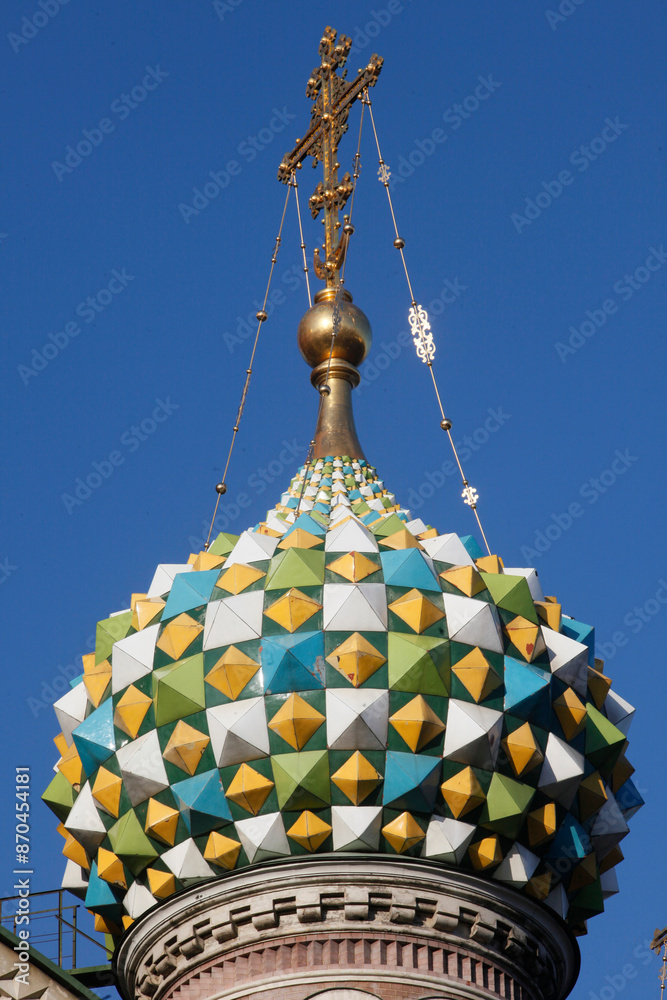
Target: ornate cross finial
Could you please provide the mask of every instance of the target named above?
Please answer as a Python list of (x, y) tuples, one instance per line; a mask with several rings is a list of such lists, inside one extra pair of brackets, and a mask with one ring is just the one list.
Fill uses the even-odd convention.
[(337, 33), (333, 28), (327, 26), (318, 48), (322, 63), (314, 69), (307, 84), (306, 95), (314, 101), (309, 131), (283, 159), (279, 167), (278, 179), (288, 185), (294, 172), (308, 155), (312, 156), (314, 168), (321, 160), (324, 168), (324, 181), (319, 183), (309, 202), (313, 219), (324, 209), (325, 242), (323, 247), (324, 261), (320, 259), (319, 249), (315, 251), (314, 260), (315, 271), (319, 278), (326, 281), (327, 287), (335, 287), (339, 282), (338, 272), (343, 264), (348, 236), (344, 233), (336, 243), (336, 234), (341, 225), (337, 214), (345, 205), (352, 191), (350, 173), (345, 174), (339, 183), (337, 151), (341, 137), (348, 127), (347, 122), (351, 105), (367, 87), (374, 86), (382, 67), (383, 59), (375, 54), (371, 56), (368, 64), (350, 84), (346, 80), (346, 70), (338, 77), (336, 70), (344, 66), (352, 43), (348, 36), (341, 35), (336, 42)]

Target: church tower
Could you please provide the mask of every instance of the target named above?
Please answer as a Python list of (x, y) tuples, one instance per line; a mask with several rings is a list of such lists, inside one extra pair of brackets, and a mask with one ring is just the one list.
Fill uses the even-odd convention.
[[(338, 147), (356, 102), (372, 123), (386, 194), (390, 172), (382, 160), (369, 95), (383, 64), (376, 55), (352, 82), (342, 73), (351, 41), (327, 27), (306, 91), (313, 104), (310, 129), (280, 164), (279, 178), (297, 197), (297, 171), (308, 155), (325, 171), (309, 203), (313, 218), (323, 212), (325, 245), (315, 255), (314, 272), (324, 284), (298, 326), (298, 342), (320, 400), (311, 453), (263, 521), (238, 536), (222, 533), (182, 565), (160, 565), (145, 594), (134, 595), (131, 608), (98, 623), (96, 652), (84, 657), (84, 675), (56, 705), (61, 761), (44, 798), (59, 818), (67, 863), (63, 885), (80, 896), (115, 946), (114, 969), (125, 1000), (432, 1000), (486, 998), (563, 1000), (575, 985), (580, 960), (576, 938), (617, 888), (614, 871), (629, 818), (642, 805), (625, 754), (633, 708), (613, 691), (594, 652), (593, 628), (563, 613), (531, 568), (510, 568), (470, 536), (461, 537), (413, 518), (380, 477), (360, 443), (351, 406), (360, 366), (371, 348), (371, 324), (346, 288), (345, 267), (358, 169), (339, 178)], [(406, 266), (415, 345), (440, 403), (428, 317), (414, 299)], [(465, 501), (477, 515), (477, 496), (459, 464)], [(226, 473), (252, 373), (251, 362), (232, 439)], [(442, 428), (452, 444), (449, 422), (441, 408)], [(394, 244), (405, 261), (398, 229)], [(267, 316), (258, 311), (258, 335)]]

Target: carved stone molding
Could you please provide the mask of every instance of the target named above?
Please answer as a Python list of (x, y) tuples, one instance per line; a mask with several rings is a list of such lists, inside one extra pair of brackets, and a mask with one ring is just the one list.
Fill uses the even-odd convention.
[(449, 997), (500, 997), (515, 1000), (563, 1000), (573, 987), (579, 969), (579, 947), (564, 923), (549, 908), (503, 885), (423, 860), (351, 855), (264, 864), (193, 887), (149, 910), (131, 926), (118, 947), (115, 963), (120, 990), (128, 1000), (242, 1000), (253, 999), (309, 1000), (332, 990), (365, 992), (383, 1000), (438, 1000)]

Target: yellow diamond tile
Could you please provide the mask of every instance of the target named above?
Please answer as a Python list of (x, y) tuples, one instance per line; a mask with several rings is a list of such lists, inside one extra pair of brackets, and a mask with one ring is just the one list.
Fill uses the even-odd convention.
[(217, 581), (216, 586), (232, 594), (239, 594), (251, 585), (259, 580), (266, 575), (264, 571), (252, 566), (238, 563), (231, 566), (222, 572)]
[(233, 802), (254, 815), (258, 813), (274, 786), (274, 782), (244, 763), (239, 768), (226, 791), (226, 797)]
[(543, 761), (543, 755), (529, 724), (525, 723), (502, 740), (502, 745), (509, 759), (513, 769), (517, 777), (532, 770)]
[(179, 659), (185, 651), (203, 630), (203, 626), (183, 612), (167, 624), (161, 634), (156, 644), (161, 649), (174, 660)]
[(502, 852), (498, 838), (495, 834), (484, 838), (477, 843), (470, 846), (468, 851), (473, 867), (477, 870), (484, 870), (498, 864), (502, 859)]
[(92, 790), (92, 795), (95, 800), (114, 817), (118, 817), (121, 792), (122, 788), (122, 779), (103, 767), (99, 767)]
[(588, 690), (598, 710), (601, 709), (609, 691), (612, 681), (609, 677), (604, 675), (601, 671), (589, 668), (587, 684)]
[(118, 935), (119, 931), (118, 926), (111, 921), (106, 919), (99, 914), (94, 914), (94, 930), (100, 933), (111, 935)]
[(241, 843), (215, 831), (211, 831), (204, 852), (204, 858), (209, 861), (218, 866), (231, 871), (235, 866), (239, 856), (241, 848)]
[(378, 538), (379, 545), (389, 549), (400, 550), (411, 548), (423, 549), (421, 545), (415, 536), (408, 530), (408, 529), (404, 528), (388, 536)]
[(497, 689), (503, 682), (493, 669), (480, 648), (475, 647), (464, 657), (451, 667), (452, 671), (477, 703)]
[(538, 617), (550, 628), (554, 631), (559, 632), (561, 624), (561, 606), (559, 603), (546, 600), (544, 602), (538, 601), (534, 602)]
[(58, 769), (73, 787), (78, 788), (83, 780), (83, 769), (81, 761), (74, 743), (70, 746), (57, 764)]
[(66, 842), (63, 848), (62, 853), (67, 859), (72, 861), (77, 864), (86, 871), (90, 869), (90, 864), (83, 846), (70, 834), (66, 832)]
[(204, 551), (200, 551), (194, 561), (193, 566), (193, 571), (201, 571), (210, 570), (222, 567), (226, 560), (227, 556), (218, 555)]
[(419, 540), (423, 540), (436, 537), (438, 536), (438, 532), (436, 528), (429, 528), (416, 536)]
[(146, 872), (151, 893), (158, 899), (163, 899), (174, 893), (176, 889), (176, 884), (174, 875), (169, 872), (165, 872), (147, 867)]
[(461, 566), (455, 566), (441, 572), (439, 576), (444, 580), (456, 588), (462, 593), (469, 597), (473, 597), (485, 589), (484, 583), (478, 571), (473, 566), (463, 565)]
[(566, 688), (562, 695), (554, 700), (553, 707), (567, 740), (571, 740), (584, 730), (587, 716), (586, 707), (572, 688)]
[(383, 835), (388, 842), (400, 855), (423, 840), (425, 836), (425, 831), (409, 812), (404, 812), (382, 828)]
[(579, 786), (577, 791), (579, 803), (579, 818), (582, 823), (591, 816), (604, 805), (608, 797), (602, 780), (600, 774), (596, 771), (584, 779)]
[(355, 552), (353, 551), (342, 556), (327, 565), (328, 569), (351, 582), (359, 582), (374, 573), (378, 571), (380, 567), (373, 562), (362, 553)]
[(290, 632), (293, 632), (320, 610), (322, 605), (296, 588), (292, 588), (264, 611), (265, 615)]
[(234, 701), (260, 668), (260, 664), (232, 645), (225, 652), (206, 676), (205, 681), (230, 699)]
[(580, 861), (573, 869), (569, 879), (567, 888), (569, 893), (578, 891), (593, 883), (598, 878), (598, 871), (596, 855), (591, 853)]
[(485, 794), (471, 767), (468, 766), (441, 784), (441, 792), (454, 817), (458, 819), (485, 801)]
[(506, 633), (511, 641), (526, 661), (531, 662), (535, 655), (538, 637), (540, 634), (539, 626), (532, 623), (528, 620), (521, 616), (516, 616), (511, 622), (506, 625)]
[(445, 728), (444, 724), (422, 696), (418, 695), (391, 716), (389, 721), (413, 752), (416, 752), (441, 735)]
[(480, 571), (488, 573), (494, 573), (498, 574), (503, 572), (504, 568), (503, 560), (498, 555), (489, 555), (476, 559), (475, 562), (477, 567)]
[(386, 657), (359, 633), (355, 632), (327, 656), (327, 662), (343, 676), (352, 683), (354, 687), (358, 687), (371, 677), (386, 661)]
[(163, 758), (191, 775), (195, 773), (203, 754), (210, 742), (209, 736), (197, 730), (180, 719), (174, 729), (163, 754)]
[(127, 882), (122, 861), (113, 853), (105, 849), (100, 847), (97, 854), (97, 871), (100, 878), (111, 884), (122, 888), (127, 889)]
[(551, 802), (529, 813), (526, 819), (529, 843), (532, 848), (543, 843), (555, 834), (557, 826), (557, 816), (555, 803)]
[(152, 699), (133, 685), (130, 685), (116, 705), (114, 716), (114, 725), (133, 739), (135, 739), (147, 713), (152, 703)]
[(323, 544), (324, 539), (313, 534), (301, 528), (297, 528), (288, 535), (278, 544), (277, 548), (281, 550), (294, 547), (309, 549)]
[(549, 895), (551, 888), (552, 873), (548, 872), (541, 875), (533, 876), (528, 882), (525, 887), (525, 892), (530, 895), (539, 900), (544, 900)]
[(84, 674), (83, 681), (87, 691), (90, 700), (95, 707), (98, 707), (108, 687), (111, 677), (112, 670), (111, 665), (107, 659), (96, 665), (95, 662), (95, 653), (83, 655), (82, 660), (84, 668)]
[(355, 806), (359, 805), (382, 783), (382, 777), (376, 768), (357, 750), (331, 777), (332, 781)]
[(175, 839), (179, 816), (179, 811), (153, 798), (149, 798), (144, 831), (154, 838), (173, 847)]
[(388, 606), (391, 610), (416, 632), (420, 634), (428, 628), (444, 617), (444, 613), (432, 602), (417, 590), (414, 588)]
[(298, 752), (303, 748), (325, 720), (325, 716), (307, 702), (297, 694), (293, 692), (267, 725)]
[(67, 752), (68, 746), (65, 738), (62, 732), (52, 739), (60, 755), (63, 756)]
[(141, 630), (153, 622), (160, 613), (164, 607), (166, 602), (160, 598), (147, 599), (144, 595), (139, 595), (141, 599), (137, 600), (132, 606), (133, 613), (131, 624), (137, 631)]
[(332, 828), (330, 824), (310, 811), (304, 811), (287, 831), (287, 836), (306, 849), (312, 852), (322, 845), (331, 832)]

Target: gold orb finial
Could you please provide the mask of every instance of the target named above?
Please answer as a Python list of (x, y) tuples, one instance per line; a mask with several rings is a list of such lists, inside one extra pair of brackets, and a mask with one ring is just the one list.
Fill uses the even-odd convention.
[(315, 297), (315, 303), (304, 315), (300, 321), (297, 334), (299, 348), (306, 361), (312, 369), (329, 360), (330, 354), (332, 360), (343, 360), (357, 368), (367, 356), (371, 347), (372, 333), (369, 321), (365, 314), (353, 303), (351, 294), (347, 290), (342, 289), (339, 300), (340, 321), (334, 338), (334, 310), (336, 303), (336, 288), (327, 288), (319, 291)]

